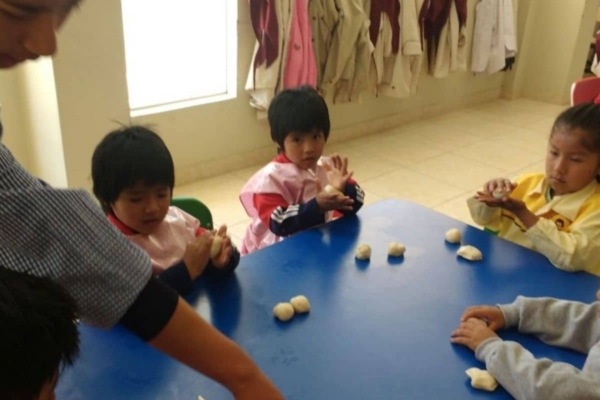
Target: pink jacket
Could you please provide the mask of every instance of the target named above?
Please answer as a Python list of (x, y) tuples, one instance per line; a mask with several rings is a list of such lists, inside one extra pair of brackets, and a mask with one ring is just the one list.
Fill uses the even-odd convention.
[(113, 215), (109, 213), (108, 218), (127, 238), (147, 252), (151, 258), (154, 273), (157, 274), (178, 263), (182, 260), (188, 243), (206, 230), (200, 227), (200, 222), (196, 218), (176, 207), (171, 206), (164, 219), (155, 232), (150, 235), (143, 235), (133, 231)]
[(308, 0), (293, 0), (293, 8), (289, 31), (287, 55), (284, 72), (284, 89), (293, 88), (303, 85), (309, 85), (316, 88), (317, 80), (317, 70), (314, 52), (312, 42), (312, 30), (309, 18)]
[[(271, 232), (270, 228), (263, 223), (254, 204), (254, 194), (280, 194), (289, 205), (306, 203), (315, 197), (317, 192), (315, 178), (307, 171), (290, 162), (284, 163), (272, 161), (252, 176), (242, 189), (240, 196), (240, 200), (247, 213), (253, 219), (247, 229), (242, 243), (241, 254), (247, 254), (283, 240), (285, 237), (278, 236)], [(323, 187), (328, 184), (326, 172), (319, 161), (316, 174)], [(332, 220), (333, 212), (327, 212), (325, 221)]]

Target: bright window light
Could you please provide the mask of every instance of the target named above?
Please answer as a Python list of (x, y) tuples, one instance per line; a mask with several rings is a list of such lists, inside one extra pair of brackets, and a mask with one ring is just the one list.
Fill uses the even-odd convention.
[(237, 34), (236, 26), (237, 12), (237, 0), (122, 0), (128, 90), (131, 113), (133, 117), (232, 98), (236, 96)]

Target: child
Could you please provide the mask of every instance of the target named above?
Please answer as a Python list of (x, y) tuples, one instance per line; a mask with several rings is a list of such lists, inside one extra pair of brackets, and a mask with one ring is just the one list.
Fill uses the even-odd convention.
[(600, 276), (600, 186), (597, 179), (600, 172), (600, 105), (585, 103), (570, 108), (559, 115), (554, 124), (549, 140), (545, 174), (529, 174), (519, 177), (515, 184), (506, 179), (495, 179), (485, 184), (483, 190), (467, 201), (473, 220), (495, 234), (544, 254), (556, 267), (568, 271), (586, 271)]
[(79, 337), (76, 320), (76, 307), (74, 299), (60, 286), (46, 278), (41, 278), (0, 267), (0, 342), (0, 398), (4, 400), (54, 400), (54, 390), (58, 380), (61, 368), (73, 364), (79, 352)]
[(226, 237), (226, 227), (222, 226), (216, 234), (224, 238), (221, 251), (214, 259), (210, 260), (210, 249), (214, 237), (212, 232), (207, 231), (200, 227), (200, 221), (176, 207), (170, 206), (174, 184), (174, 167), (170, 152), (160, 137), (149, 129), (139, 126), (135, 126), (117, 130), (108, 134), (95, 149), (92, 162), (93, 190), (108, 218), (120, 231), (150, 255), (155, 273), (181, 293), (187, 293), (193, 289), (192, 281), (201, 275), (205, 269), (217, 273), (225, 273), (234, 270), (239, 261), (239, 253), (233, 246), (229, 237)]
[(355, 214), (362, 206), (364, 199), (364, 193), (357, 183), (351, 179), (352, 173), (348, 171), (348, 160), (335, 155), (329, 160), (321, 158), (330, 130), (330, 123), (327, 105), (317, 91), (307, 86), (294, 89), (284, 90), (275, 97), (268, 112), (272, 140), (278, 145), (278, 156), (250, 178), (241, 191), (240, 200), (248, 215), (253, 219), (246, 231), (241, 250), (242, 254), (247, 254), (280, 241), (286, 237), (328, 221), (332, 219), (334, 210), (344, 214)]
[[(453, 332), (451, 342), (469, 347), (480, 361), (485, 363), (487, 369), (506, 390), (517, 399), (600, 399), (600, 334), (599, 303), (587, 304), (550, 298), (528, 298), (520, 296), (513, 303), (496, 307), (488, 306), (470, 307), (464, 312), (458, 329)], [(551, 361), (547, 359), (535, 359), (533, 355), (519, 344), (511, 341), (503, 341), (494, 332), (512, 326), (522, 333), (535, 334), (546, 343), (589, 354), (582, 371), (569, 364)], [(600, 290), (596, 296), (600, 301)]]

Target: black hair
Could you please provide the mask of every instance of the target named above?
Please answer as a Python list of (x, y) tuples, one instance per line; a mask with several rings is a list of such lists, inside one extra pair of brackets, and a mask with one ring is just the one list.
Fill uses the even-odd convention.
[(51, 382), (64, 367), (72, 365), (79, 353), (79, 335), (77, 325), (77, 310), (75, 301), (60, 285), (48, 279), (13, 271), (0, 266), (0, 398), (4, 400), (32, 400), (37, 399), (44, 384)]
[(100, 203), (105, 213), (111, 213), (111, 205), (116, 201), (122, 191), (133, 186), (141, 180), (146, 186), (161, 185), (166, 185), (173, 189), (175, 184), (174, 166), (171, 154), (164, 142), (154, 131), (142, 126), (132, 126), (119, 129), (109, 133), (97, 146), (92, 157), (92, 169), (93, 191)]
[(600, 105), (592, 103), (582, 103), (569, 108), (562, 112), (557, 118), (553, 126), (551, 136), (555, 133), (557, 129), (564, 129), (568, 131), (579, 129), (583, 131), (587, 134), (582, 143), (585, 148), (593, 152), (600, 153)]
[(330, 131), (330, 121), (328, 108), (324, 99), (314, 88), (305, 85), (297, 88), (285, 90), (276, 95), (271, 104), (268, 111), (268, 118), (270, 126), (272, 140), (282, 149), (286, 137), (291, 133), (312, 133), (316, 131), (322, 132), (327, 141)]

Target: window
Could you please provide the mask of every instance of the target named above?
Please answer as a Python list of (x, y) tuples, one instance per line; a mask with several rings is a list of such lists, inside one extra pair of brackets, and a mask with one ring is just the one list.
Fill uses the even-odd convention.
[(236, 29), (237, 9), (237, 0), (122, 0), (128, 93), (132, 117), (172, 110), (236, 97), (237, 33)]

